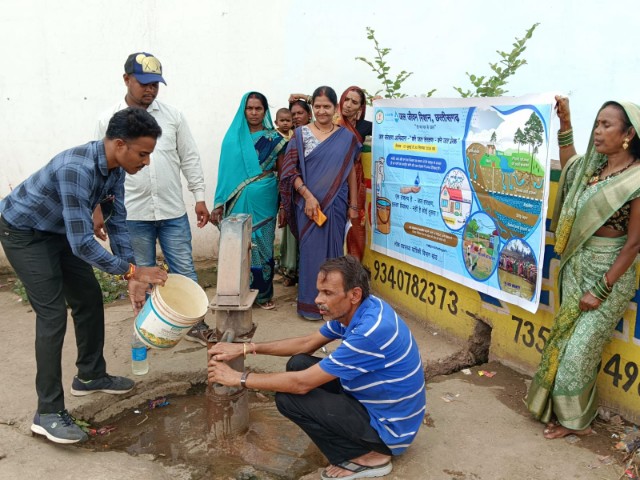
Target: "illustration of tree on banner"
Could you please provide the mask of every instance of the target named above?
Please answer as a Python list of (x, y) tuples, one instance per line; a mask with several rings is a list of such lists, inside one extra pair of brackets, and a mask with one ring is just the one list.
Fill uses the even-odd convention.
[(518, 153), (520, 153), (520, 146), (526, 144), (525, 134), (523, 132), (520, 128), (518, 128), (515, 133), (513, 138), (514, 142), (518, 145)]
[(532, 158), (538, 152), (538, 148), (542, 145), (544, 129), (541, 121), (535, 112), (531, 114), (529, 120), (525, 123), (524, 138), (527, 144), (531, 147), (530, 152)]

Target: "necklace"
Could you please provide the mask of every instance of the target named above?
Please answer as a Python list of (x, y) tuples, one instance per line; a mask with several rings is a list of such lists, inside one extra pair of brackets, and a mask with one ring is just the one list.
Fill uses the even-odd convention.
[(319, 132), (323, 134), (327, 134), (332, 132), (334, 130), (335, 126), (336, 125), (332, 123), (331, 129), (327, 131), (323, 131), (323, 130), (319, 128), (316, 121), (313, 121), (314, 125)]
[(588, 183), (591, 185), (599, 182), (608, 178), (614, 177), (620, 174), (636, 163), (637, 159), (632, 159), (626, 166), (622, 168), (607, 175), (603, 175), (604, 170), (609, 166), (608, 160), (606, 163), (602, 164), (600, 168), (596, 170), (595, 174), (591, 178)]

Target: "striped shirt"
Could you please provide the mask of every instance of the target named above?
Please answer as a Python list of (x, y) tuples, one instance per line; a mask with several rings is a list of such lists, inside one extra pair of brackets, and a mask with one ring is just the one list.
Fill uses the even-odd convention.
[[(125, 171), (120, 168), (108, 170), (103, 141), (95, 141), (62, 152), (54, 157), (49, 163), (25, 180), (0, 202), (0, 213), (5, 221), (18, 230), (37, 230), (66, 236), (74, 254), (91, 265), (112, 274), (123, 274), (127, 272), (130, 262), (135, 263), (129, 236), (125, 222), (124, 191)], [(100, 245), (94, 236), (92, 213), (98, 203), (102, 204), (108, 231), (113, 255)]]
[(415, 437), (425, 415), (426, 397), (423, 368), (417, 344), (406, 324), (387, 303), (371, 294), (359, 307), (347, 327), (335, 320), (327, 322), (320, 330), (321, 335), (331, 339), (342, 339), (342, 344), (328, 357), (322, 359), (319, 365), (326, 372), (339, 378), (344, 389), (361, 403), (369, 411), (371, 425), (395, 456), (400, 454), (408, 447)]

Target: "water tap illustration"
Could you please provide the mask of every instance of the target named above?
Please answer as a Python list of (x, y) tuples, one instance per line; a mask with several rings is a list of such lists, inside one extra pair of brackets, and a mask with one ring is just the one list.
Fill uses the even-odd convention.
[(382, 197), (382, 186), (384, 179), (384, 157), (380, 157), (375, 163), (375, 173), (376, 197)]

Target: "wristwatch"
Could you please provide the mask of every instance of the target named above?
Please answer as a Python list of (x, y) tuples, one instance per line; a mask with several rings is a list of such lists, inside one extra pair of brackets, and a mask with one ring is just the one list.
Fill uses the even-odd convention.
[(241, 387), (245, 389), (247, 388), (246, 383), (246, 382), (248, 375), (252, 372), (248, 371), (244, 371), (241, 376), (240, 383)]

